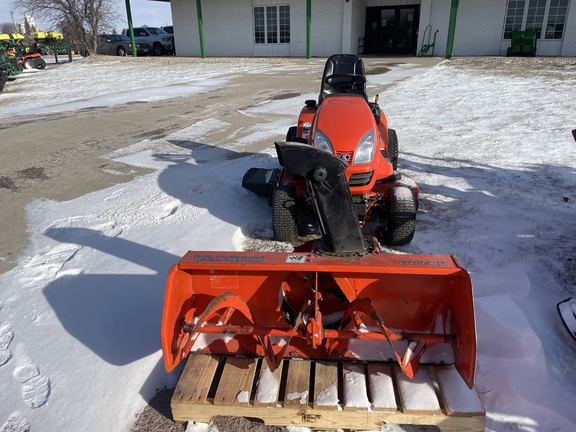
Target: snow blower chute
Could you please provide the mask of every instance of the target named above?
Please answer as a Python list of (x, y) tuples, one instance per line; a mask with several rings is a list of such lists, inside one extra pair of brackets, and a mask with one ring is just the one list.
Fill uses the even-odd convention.
[(323, 237), (309, 245), (306, 252), (189, 252), (170, 270), (167, 281), (161, 333), (165, 367), (171, 372), (191, 351), (230, 356), (264, 356), (272, 370), (285, 358), (361, 361), (396, 361), (409, 378), (414, 376), (421, 360), (434, 364), (435, 356), (444, 356), (440, 361), (454, 364), (470, 389), (475, 381), (476, 339), (472, 288), (469, 275), (453, 255), (422, 255), (378, 254), (378, 248), (363, 238), (345, 174), (347, 165), (334, 155), (306, 144), (276, 143), (279, 162), (290, 171), (305, 178)]

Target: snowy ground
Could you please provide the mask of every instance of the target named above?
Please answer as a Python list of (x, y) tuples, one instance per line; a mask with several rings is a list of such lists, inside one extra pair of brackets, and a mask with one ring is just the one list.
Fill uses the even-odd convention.
[[(576, 264), (575, 248), (576, 148), (570, 130), (576, 127), (576, 65), (537, 66), (453, 61), (417, 74), (407, 67), (403, 76), (415, 75), (380, 94), (380, 102), (400, 140), (400, 170), (414, 177), (422, 189), (415, 239), (399, 252), (455, 254), (471, 274), (474, 285), (478, 342), (477, 388), (488, 415), (487, 431), (576, 431), (575, 346), (560, 323), (555, 307), (560, 300), (575, 294)], [(159, 140), (144, 140), (107, 157), (158, 171), (68, 202), (37, 200), (27, 206), (31, 242), (15, 269), (0, 276), (0, 432), (128, 430), (135, 416), (158, 388), (175, 385), (177, 375), (164, 373), (158, 337), (166, 271), (188, 250), (242, 250), (244, 237), (258, 230), (269, 233), (270, 209), (263, 200), (241, 188), (241, 177), (250, 166), (277, 166), (273, 148), (251, 156), (236, 158), (245, 142), (221, 148), (205, 138), (227, 125), (220, 121), (207, 120)], [(80, 61), (58, 68), (44, 94), (37, 95), (32, 73), (22, 79), (17, 91), (0, 97), (0, 116), (10, 115), (17, 106), (23, 112), (45, 112), (174, 96), (172, 88), (194, 92), (194, 80), (204, 69), (187, 66), (171, 76), (167, 85), (143, 92), (138, 84), (152, 75), (138, 68), (123, 71), (131, 78), (118, 84), (118, 74), (109, 62), (96, 68), (102, 78), (87, 85), (87, 70)], [(293, 122), (304, 97), (266, 102), (245, 112), (264, 119), (269, 112), (286, 114), (285, 123), (276, 121), (257, 133), (283, 133)], [(245, 64), (237, 72), (265, 73), (266, 66)], [(208, 78), (219, 85), (227, 85), (220, 70), (209, 70)], [(385, 74), (369, 78), (371, 92), (388, 79)], [(81, 101), (73, 89), (63, 90), (66, 81), (86, 90)], [(48, 95), (64, 90), (64, 99), (51, 103)], [(124, 88), (119, 97), (109, 89)]]

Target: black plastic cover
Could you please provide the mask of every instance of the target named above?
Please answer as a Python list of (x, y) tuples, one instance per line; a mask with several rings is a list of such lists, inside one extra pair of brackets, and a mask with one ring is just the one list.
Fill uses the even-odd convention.
[(313, 204), (324, 241), (330, 252), (341, 254), (362, 253), (366, 252), (366, 246), (345, 174), (347, 165), (337, 157), (323, 150), (304, 144), (277, 142), (275, 144), (280, 164), (290, 173), (305, 178)]

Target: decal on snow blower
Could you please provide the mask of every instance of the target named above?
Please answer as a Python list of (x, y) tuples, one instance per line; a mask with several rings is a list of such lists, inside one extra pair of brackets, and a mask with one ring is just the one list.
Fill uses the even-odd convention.
[(417, 265), (424, 266), (445, 266), (449, 265), (445, 262), (433, 261), (400, 261), (399, 260), (398, 265), (406, 265), (419, 266)]
[(194, 262), (264, 262), (264, 256), (247, 256), (241, 255), (236, 256), (232, 255), (228, 256), (229, 255), (219, 255), (215, 256), (209, 255), (194, 255)]

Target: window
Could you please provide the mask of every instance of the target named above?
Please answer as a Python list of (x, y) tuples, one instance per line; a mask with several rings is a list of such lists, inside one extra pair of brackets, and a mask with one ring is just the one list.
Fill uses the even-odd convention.
[(525, 6), (525, 1), (513, 1), (509, 1), (506, 19), (505, 24), (504, 35), (504, 39), (511, 39), (511, 32), (514, 30), (521, 30)]
[(550, 8), (547, 21), (545, 39), (562, 39), (563, 32), (565, 20), (567, 12), (568, 4), (568, 0), (551, 0)]
[(529, 5), (527, 19), (526, 23), (525, 30), (537, 32), (537, 38), (539, 39), (540, 37), (544, 19), (546, 4), (547, 0), (530, 0)]
[(256, 44), (266, 43), (270, 44), (285, 43), (290, 43), (290, 5), (282, 6), (262, 6), (254, 7), (254, 40)]
[[(537, 39), (562, 39), (565, 21), (567, 13), (569, 0), (509, 0), (503, 34), (503, 39), (510, 39), (513, 30), (518, 30), (537, 31)], [(545, 32), (543, 33), (544, 22), (546, 23)]]

